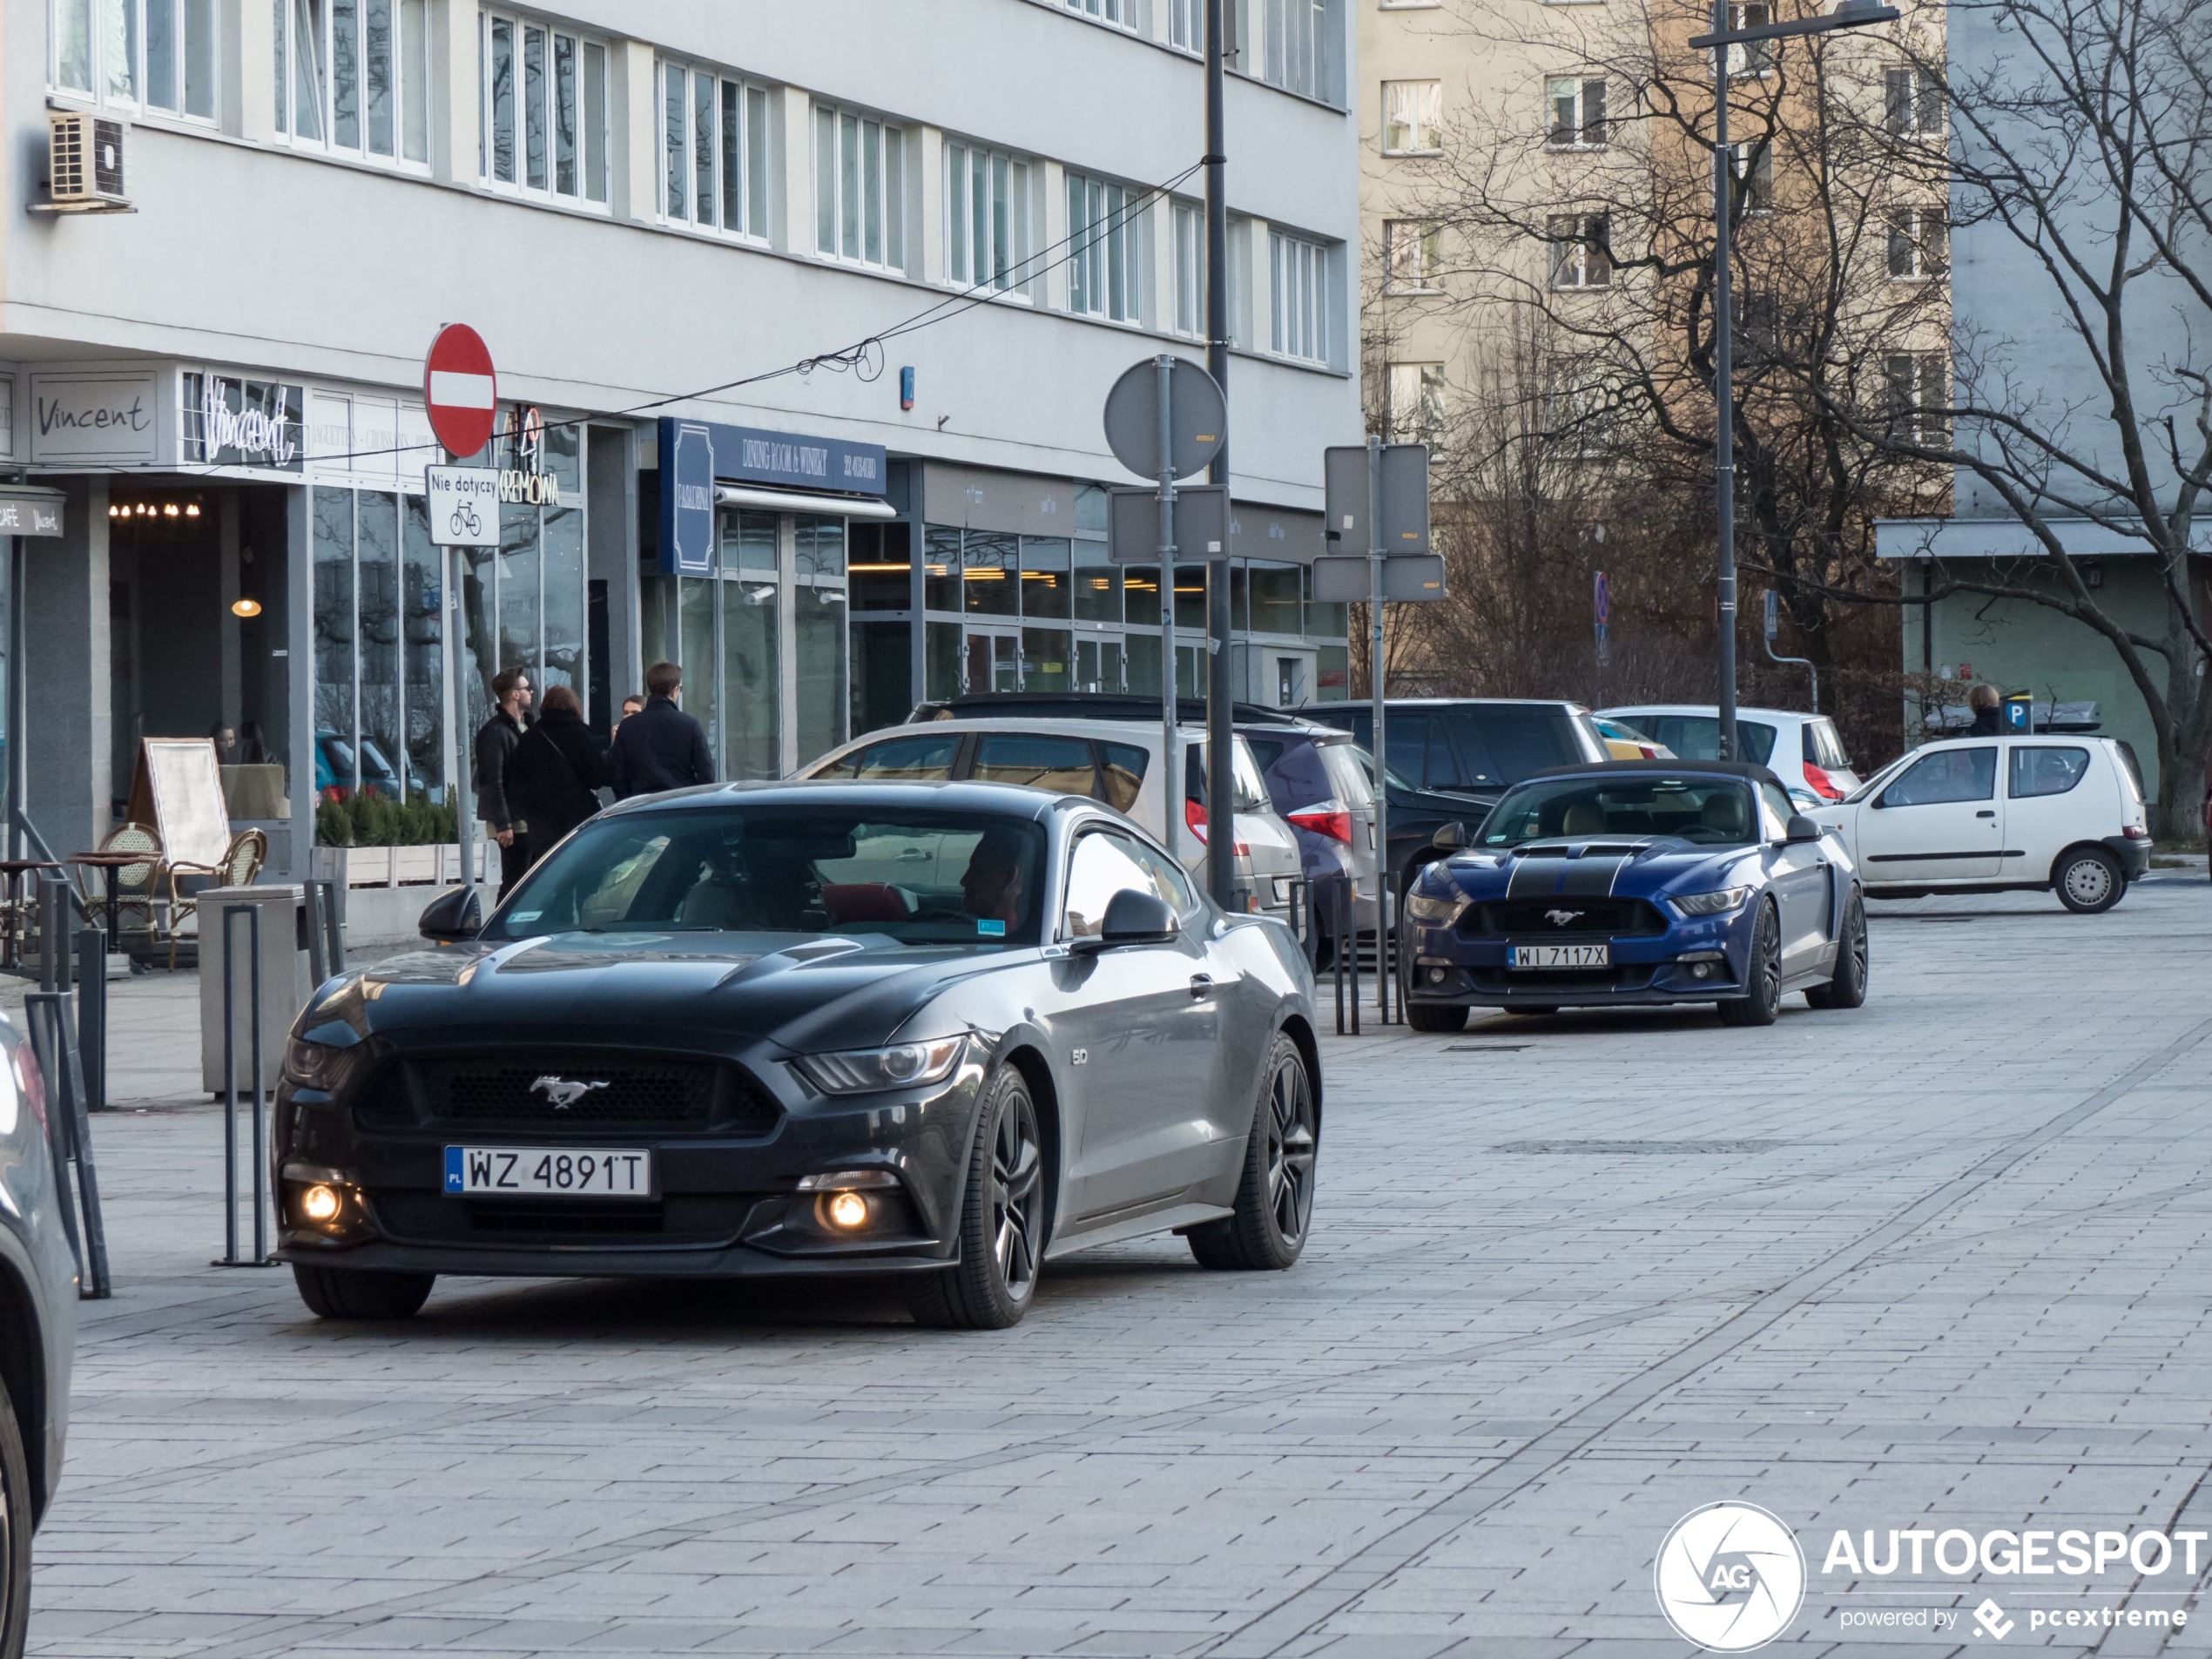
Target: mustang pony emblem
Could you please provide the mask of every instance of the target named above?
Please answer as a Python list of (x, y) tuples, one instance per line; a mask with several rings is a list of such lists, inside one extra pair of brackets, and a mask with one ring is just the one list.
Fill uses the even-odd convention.
[(1564, 927), (1585, 914), (1582, 911), (1555, 908), (1545, 912), (1545, 918), (1555, 927)]
[(607, 1081), (580, 1081), (569, 1079), (549, 1074), (538, 1076), (529, 1086), (530, 1091), (543, 1093), (556, 1110), (567, 1110), (590, 1092), (609, 1087)]

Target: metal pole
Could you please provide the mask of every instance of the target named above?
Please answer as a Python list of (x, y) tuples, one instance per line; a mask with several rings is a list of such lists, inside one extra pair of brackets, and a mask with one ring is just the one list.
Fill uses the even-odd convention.
[(9, 819), (8, 829), (9, 858), (20, 860), (24, 855), (21, 815), (27, 811), (27, 716), (24, 705), (28, 683), (27, 665), (24, 660), (25, 624), (24, 610), (27, 588), (25, 538), (13, 538), (10, 556), (6, 724)]
[(265, 1263), (268, 1255), (266, 1231), (266, 1137), (262, 1018), (263, 1015), (260, 939), (260, 913), (259, 906), (249, 908), (251, 1076), (253, 1089), (253, 1153), (254, 1264)]
[(220, 1264), (235, 1265), (239, 1264), (237, 1217), (234, 1210), (237, 1190), (235, 1133), (237, 1121), (233, 918), (240, 914), (250, 914), (250, 907), (236, 905), (223, 907), (221, 951), (225, 1105), (226, 1250)]
[[(1715, 46), (1716, 118), (1714, 178), (1716, 229), (1714, 301), (1715, 309), (1716, 492), (1717, 543), (1717, 602), (1718, 755), (1723, 760), (1737, 759), (1736, 630), (1737, 603), (1734, 535), (1732, 348), (1733, 318), (1730, 294), (1730, 219), (1733, 163), (1729, 138), (1728, 44)], [(1727, 0), (1713, 0), (1713, 29), (1717, 35), (1728, 30)]]
[(1175, 358), (1166, 354), (1155, 358), (1160, 452), (1157, 498), (1158, 505), (1159, 589), (1162, 644), (1163, 746), (1162, 797), (1164, 846), (1176, 857), (1177, 805), (1184, 792), (1177, 748), (1177, 695), (1175, 645), (1175, 489), (1171, 422), (1171, 377)]
[(1377, 890), (1378, 990), (1383, 1022), (1388, 1022), (1388, 1004), (1382, 964), (1389, 913), (1390, 860), (1387, 836), (1385, 643), (1384, 633), (1384, 549), (1380, 523), (1382, 445), (1379, 435), (1369, 434), (1366, 513), (1371, 569), (1370, 642), (1372, 750), (1377, 772), (1375, 813), (1378, 843)]
[[(1207, 637), (1208, 792), (1217, 824), (1208, 842), (1207, 881), (1213, 896), (1227, 908), (1234, 882), (1235, 805), (1231, 571), (1225, 539), (1218, 556), (1208, 560), (1206, 585)], [(1208, 371), (1226, 393), (1229, 365), (1226, 308), (1225, 196), (1225, 0), (1205, 0), (1205, 229), (1206, 239)], [(1226, 487), (1231, 482), (1229, 450), (1225, 442), (1211, 465), (1210, 482)]]
[(463, 887), (473, 891), (476, 885), (476, 845), (474, 832), (473, 775), (475, 755), (474, 733), (469, 727), (469, 711), (467, 685), (463, 681), (465, 611), (463, 553), (459, 548), (446, 548), (448, 593), (447, 641), (450, 657), (457, 754), (457, 763), (453, 779)]

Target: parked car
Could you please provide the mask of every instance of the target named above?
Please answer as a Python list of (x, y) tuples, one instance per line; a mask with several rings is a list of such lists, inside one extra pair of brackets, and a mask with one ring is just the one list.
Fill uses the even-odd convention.
[[(1742, 761), (1768, 767), (1790, 785), (1802, 781), (1826, 801), (1840, 801), (1860, 783), (1831, 719), (1817, 714), (1761, 708), (1738, 708), (1737, 728)], [(1599, 718), (1623, 720), (1681, 759), (1710, 759), (1718, 754), (1718, 718), (1716, 705), (1627, 705), (1600, 711)]]
[(1622, 721), (1602, 715), (1593, 716), (1593, 722), (1614, 759), (1662, 759), (1675, 758), (1671, 750), (1648, 737), (1636, 728)]
[[(1388, 852), (1391, 868), (1408, 884), (1432, 857), (1434, 833), (1452, 822), (1477, 826), (1508, 785), (1554, 765), (1607, 761), (1610, 753), (1584, 707), (1566, 702), (1494, 699), (1393, 699), (1386, 705)], [(1350, 732), (1372, 755), (1372, 718), (1369, 704), (1323, 705), (1306, 712)]]
[(1867, 930), (1858, 880), (1850, 853), (1811, 819), (1796, 812), (1779, 779), (1766, 768), (1733, 762), (1629, 761), (1554, 769), (1508, 790), (1474, 841), (1427, 867), (1406, 901), (1408, 1023), (1420, 1031), (1457, 1031), (1474, 1005), (1547, 1015), (1563, 1006), (1624, 1006), (1710, 1001), (1731, 1025), (1770, 1024), (1784, 995), (1802, 989), (1814, 1007), (1851, 1008), (1864, 1001), (1868, 981)]
[[(325, 730), (316, 732), (316, 788), (319, 798), (343, 799), (350, 794), (355, 784), (355, 752), (353, 745), (337, 732)], [(373, 739), (362, 738), (359, 752), (359, 786), (365, 791), (381, 793), (392, 799), (402, 799), (400, 777)]]
[[(1055, 717), (1049, 714), (973, 716), (947, 714), (916, 724), (880, 730), (835, 750), (800, 771), (799, 778), (860, 781), (984, 781), (1018, 784), (1101, 800), (1157, 836), (1164, 829), (1157, 764), (1163, 736), (1157, 722)], [(1274, 811), (1251, 752), (1240, 738), (1234, 762), (1238, 786), (1234, 835), (1238, 884), (1250, 894), (1250, 909), (1285, 920), (1301, 865), (1296, 833)], [(1202, 725), (1178, 728), (1178, 745), (1185, 755), (1185, 787), (1171, 846), (1188, 872), (1203, 882), (1209, 818), (1205, 784), (1206, 732)]]
[(27, 1041), (11, 1025), (0, 1020), (0, 1654), (12, 1658), (24, 1651), (30, 1593), (32, 1532), (46, 1514), (61, 1475), (78, 1312), (78, 1284), (75, 1257), (64, 1228), (60, 1173), (52, 1152), (44, 1082)]
[(1238, 730), (1253, 754), (1273, 806), (1296, 835), (1309, 888), (1315, 895), (1314, 926), (1325, 950), (1332, 948), (1337, 928), (1339, 896), (1349, 889), (1352, 934), (1372, 933), (1377, 917), (1376, 876), (1379, 858), (1372, 773), (1352, 736), (1335, 727), (1290, 716), (1278, 716), (1265, 722), (1239, 722)]
[(998, 1329), (1022, 1318), (1046, 1262), (1086, 1246), (1174, 1231), (1207, 1268), (1287, 1269), (1299, 1256), (1310, 1221), (1322, 1103), (1309, 966), (1286, 930), (1221, 912), (1157, 844), (1112, 810), (1069, 794), (983, 783), (732, 785), (624, 800), (579, 828), (479, 922), (475, 892), (456, 888), (424, 912), (422, 933), (449, 948), (398, 956), (325, 985), (291, 1032), (271, 1148), (285, 1259), (309, 1309), (325, 1318), (403, 1318), (418, 1311), (438, 1275), (855, 1278), (900, 1282), (922, 1325)]
[(1876, 774), (1844, 802), (1825, 806), (1814, 815), (1831, 827), (1862, 869), (1867, 892), (1874, 897), (1912, 897), (1931, 893), (2052, 889), (2073, 912), (2093, 914), (2110, 908), (2148, 868), (2152, 845), (2141, 776), (2123, 743), (2103, 737), (1943, 739), (1911, 752)]

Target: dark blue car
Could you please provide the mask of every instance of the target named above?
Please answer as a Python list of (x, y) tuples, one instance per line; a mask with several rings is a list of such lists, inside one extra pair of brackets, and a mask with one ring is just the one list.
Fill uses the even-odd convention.
[(1859, 878), (1844, 847), (1797, 810), (1781, 779), (1764, 767), (1723, 762), (1664, 760), (1575, 765), (1544, 771), (1508, 790), (1474, 833), (1444, 833), (1451, 856), (1429, 866), (1406, 900), (1408, 1023), (1423, 1031), (1460, 1030), (1470, 1006), (1547, 1015), (1563, 1006), (1635, 1006), (1712, 1001), (1730, 1025), (1770, 1024), (1784, 995), (1802, 990), (1815, 1008), (1858, 1008), (1865, 999), (1868, 974), (1867, 935)]

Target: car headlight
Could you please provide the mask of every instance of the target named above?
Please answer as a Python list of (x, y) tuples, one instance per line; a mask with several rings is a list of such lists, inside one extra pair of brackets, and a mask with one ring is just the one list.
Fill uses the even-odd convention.
[(966, 1033), (956, 1036), (895, 1045), (880, 1049), (799, 1056), (793, 1063), (823, 1092), (838, 1095), (864, 1093), (941, 1082), (956, 1069), (968, 1042)]
[(1669, 902), (1685, 917), (1701, 917), (1724, 914), (1741, 907), (1752, 891), (1746, 886), (1675, 897)]
[(287, 1044), (283, 1071), (293, 1082), (322, 1091), (334, 1093), (341, 1084), (354, 1061), (354, 1049), (339, 1048), (294, 1037)]
[(1446, 926), (1453, 922), (1465, 907), (1467, 901), (1455, 893), (1432, 894), (1417, 889), (1406, 897), (1404, 914), (1410, 921), (1425, 926)]

